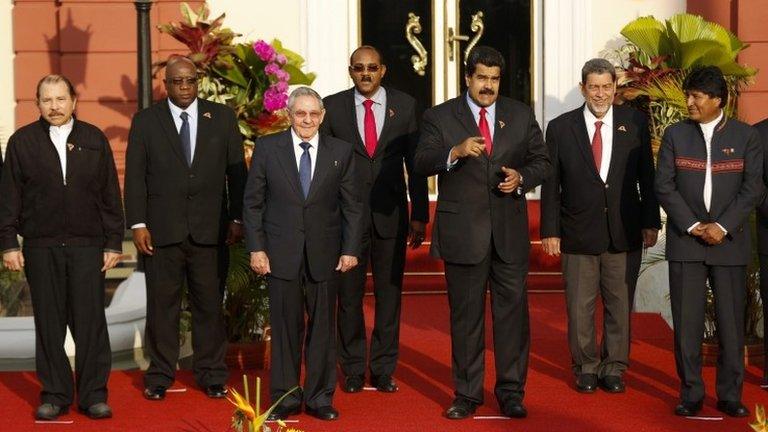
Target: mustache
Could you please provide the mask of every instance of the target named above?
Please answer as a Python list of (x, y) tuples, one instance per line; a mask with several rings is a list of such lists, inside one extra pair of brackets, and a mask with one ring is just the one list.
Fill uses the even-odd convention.
[(62, 113), (58, 111), (53, 110), (48, 112), (50, 116), (63, 115)]
[(372, 77), (368, 76), (363, 76), (361, 79), (362, 82), (372, 82)]
[(485, 88), (481, 90), (480, 90), (479, 94), (488, 95), (495, 95), (495, 91), (489, 88)]

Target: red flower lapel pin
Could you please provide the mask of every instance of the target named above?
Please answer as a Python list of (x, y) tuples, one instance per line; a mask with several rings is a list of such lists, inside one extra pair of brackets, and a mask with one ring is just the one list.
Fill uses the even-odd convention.
[(394, 117), (395, 113), (395, 112), (391, 107), (388, 112), (390, 118)]
[(505, 126), (505, 122), (504, 122), (500, 120), (498, 122), (501, 129), (502, 127), (502, 130)]
[(66, 145), (69, 151), (72, 151), (74, 148), (74, 144), (70, 143), (67, 143)]
[(623, 125), (619, 125), (618, 127), (618, 131), (625, 132), (627, 131), (626, 127)]

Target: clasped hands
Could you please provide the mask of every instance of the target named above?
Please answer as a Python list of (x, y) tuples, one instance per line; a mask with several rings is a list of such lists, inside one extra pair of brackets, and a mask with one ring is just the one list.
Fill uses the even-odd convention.
[[(464, 157), (477, 157), (485, 152), (485, 139), (479, 135), (473, 137), (469, 137), (462, 142), (451, 149), (450, 156), (451, 162)], [(498, 184), (498, 189), (505, 193), (515, 192), (521, 183), (522, 177), (515, 169), (504, 167), (501, 168), (504, 180)]]
[[(271, 273), (271, 270), (268, 255), (263, 251), (250, 252), (250, 268), (256, 273), (261, 276)], [(355, 267), (358, 263), (357, 257), (348, 255), (341, 255), (337, 264), (336, 271), (346, 272)]]
[(722, 243), (726, 234), (720, 226), (716, 223), (706, 223), (698, 222), (690, 232), (691, 235), (700, 238), (709, 245), (718, 245)]

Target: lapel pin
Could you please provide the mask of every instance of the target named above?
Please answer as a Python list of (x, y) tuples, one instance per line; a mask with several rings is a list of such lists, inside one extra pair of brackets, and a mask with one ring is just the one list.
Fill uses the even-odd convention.
[(337, 160), (334, 160), (334, 167), (338, 167), (339, 163)]
[(734, 148), (725, 148), (721, 151), (726, 155), (731, 155), (735, 152)]
[(67, 143), (66, 145), (69, 151), (72, 151), (74, 148), (74, 144), (70, 143)]
[(394, 117), (395, 113), (395, 111), (394, 110), (390, 108), (388, 112), (389, 114), (389, 118)]
[(203, 117), (210, 119), (212, 118), (210, 117), (212, 117), (210, 112), (205, 112), (204, 114), (203, 112)]
[(504, 122), (500, 120), (499, 119), (499, 123), (498, 121), (500, 128), (502, 128), (502, 130), (505, 126), (505, 122)]
[(626, 127), (624, 125), (620, 125), (618, 128), (618, 131), (625, 132), (627, 131)]

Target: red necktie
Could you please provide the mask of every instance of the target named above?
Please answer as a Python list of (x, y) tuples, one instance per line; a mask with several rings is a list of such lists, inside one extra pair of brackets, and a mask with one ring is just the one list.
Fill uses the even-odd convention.
[(592, 151), (595, 164), (596, 168), (599, 174), (601, 168), (602, 150), (602, 144), (601, 127), (604, 123), (601, 121), (596, 121), (595, 124), (596, 129), (592, 141)]
[(364, 122), (364, 141), (366, 150), (370, 157), (373, 157), (377, 144), (377, 134), (375, 117), (372, 108), (374, 101), (367, 98), (363, 103), (365, 109)]
[(492, 140), (490, 131), (488, 123), (486, 117), (486, 112), (487, 112), (485, 108), (481, 108), (480, 113), (479, 124), (478, 124), (480, 132), (485, 141), (485, 148), (488, 155), (490, 155), (492, 150)]

